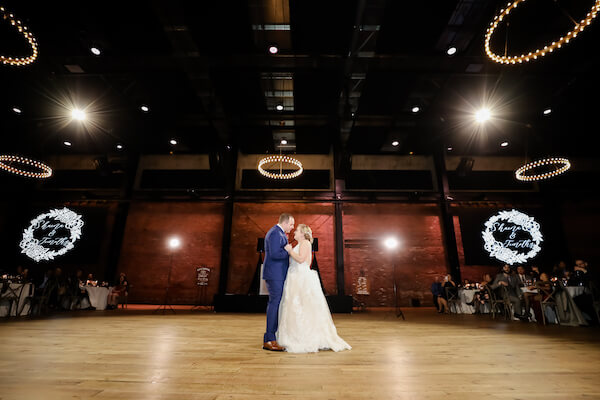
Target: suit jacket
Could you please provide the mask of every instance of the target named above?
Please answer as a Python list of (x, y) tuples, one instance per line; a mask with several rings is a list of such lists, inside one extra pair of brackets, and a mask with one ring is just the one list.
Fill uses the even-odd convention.
[(277, 224), (267, 232), (264, 242), (265, 257), (263, 269), (263, 279), (268, 280), (275, 280), (284, 281), (286, 278), (289, 265), (289, 255), (284, 248), (288, 243), (287, 235), (284, 232)]
[(524, 281), (521, 281), (521, 278), (519, 274), (514, 275), (518, 285), (520, 287), (524, 286), (526, 281), (532, 281), (532, 276), (526, 273), (523, 276)]
[(520, 297), (520, 292), (518, 283), (518, 278), (514, 275), (510, 275), (506, 276), (504, 273), (500, 272), (496, 276), (493, 282), (490, 286), (493, 290), (495, 290), (500, 287), (500, 282), (504, 281), (508, 283), (507, 287), (509, 294), (513, 296)]

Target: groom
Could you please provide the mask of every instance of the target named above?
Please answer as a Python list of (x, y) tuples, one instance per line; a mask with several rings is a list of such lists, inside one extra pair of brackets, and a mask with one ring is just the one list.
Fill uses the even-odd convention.
[(277, 343), (275, 334), (278, 328), (278, 314), (284, 283), (286, 278), (289, 265), (289, 255), (285, 248), (288, 243), (287, 235), (293, 229), (295, 221), (291, 214), (285, 213), (281, 213), (278, 224), (271, 228), (266, 235), (264, 242), (265, 258), (263, 268), (263, 279), (265, 280), (269, 294), (269, 299), (267, 309), (267, 323), (266, 332), (264, 336), (264, 342), (263, 349), (273, 351), (282, 351), (286, 350)]

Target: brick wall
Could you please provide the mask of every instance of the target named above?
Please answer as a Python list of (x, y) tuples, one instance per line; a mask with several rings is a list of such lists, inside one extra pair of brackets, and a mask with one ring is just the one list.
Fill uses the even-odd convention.
[(175, 236), (181, 239), (181, 247), (173, 253), (173, 266), (171, 275), (170, 304), (194, 304), (198, 296), (195, 271), (196, 266), (205, 265), (212, 269), (206, 298), (212, 302), (212, 296), (217, 292), (220, 266), (224, 213), (223, 205), (218, 203), (178, 202), (148, 202), (131, 204), (126, 225), (118, 270), (126, 273), (133, 287), (130, 293), (129, 302), (153, 303), (158, 304), (163, 303), (171, 252), (167, 245), (168, 238)]
[(325, 203), (235, 203), (232, 227), (232, 238), (227, 293), (246, 294), (250, 287), (256, 268), (258, 257), (256, 250), (257, 239), (265, 236), (268, 230), (278, 222), (279, 215), (283, 212), (290, 212), (295, 218), (296, 224), (305, 223), (311, 227), (314, 237), (319, 238), (319, 250), (316, 255), (321, 275), (326, 292), (332, 294), (336, 293), (335, 274), (334, 205)]
[[(343, 211), (344, 256), (345, 268), (345, 288), (347, 294), (355, 294), (357, 280), (362, 269), (367, 276), (370, 287), (370, 294), (365, 300), (368, 306), (394, 306), (393, 287), (393, 267), (395, 262), (399, 304), (403, 306), (410, 305), (412, 299), (418, 299), (422, 306), (432, 306), (432, 297), (430, 293), (430, 286), (435, 275), (443, 275), (447, 270), (440, 225), (438, 205), (394, 204), (344, 204)], [(381, 244), (387, 236), (395, 236), (401, 242), (395, 253), (388, 250)]]

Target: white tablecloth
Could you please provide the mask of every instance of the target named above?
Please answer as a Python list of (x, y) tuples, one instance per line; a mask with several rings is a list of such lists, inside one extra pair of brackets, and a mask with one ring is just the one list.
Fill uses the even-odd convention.
[[(109, 293), (109, 289), (105, 287), (84, 286), (83, 288), (87, 291), (90, 301), (92, 306), (96, 308), (96, 310), (105, 310), (107, 306), (108, 295)], [(82, 303), (82, 309), (84, 306)]]
[[(20, 314), (21, 316), (29, 314), (30, 304), (25, 302), (25, 298), (30, 295), (30, 290), (33, 290), (33, 284), (29, 283), (24, 284), (16, 283), (11, 283), (9, 286), (16, 294), (20, 296), (18, 303), (15, 307), (14, 303), (11, 310), (10, 309), (11, 316), (16, 316), (17, 310), (21, 310)], [(0, 316), (7, 316), (9, 311), (9, 302), (5, 299), (13, 293), (9, 290), (2, 294), (0, 301)]]
[[(458, 294), (460, 301), (459, 303), (455, 303), (454, 306), (450, 306), (452, 312), (460, 314), (473, 314), (475, 311), (475, 307), (467, 304), (472, 302), (475, 294), (480, 291), (477, 289), (458, 289)], [(489, 306), (487, 302), (486, 304), (480, 307), (480, 313), (489, 313)]]
[(566, 290), (572, 298), (578, 296), (582, 294), (584, 294), (586, 288), (583, 286), (568, 286), (564, 288), (566, 289)]

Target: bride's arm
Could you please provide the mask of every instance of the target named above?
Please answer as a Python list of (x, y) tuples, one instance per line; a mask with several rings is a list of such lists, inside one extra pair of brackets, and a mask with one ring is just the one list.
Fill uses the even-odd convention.
[(297, 254), (290, 249), (288, 252), (291, 257), (297, 262), (301, 264), (308, 260), (310, 256), (310, 243), (307, 241), (302, 241), (304, 242), (300, 243), (299, 253)]

